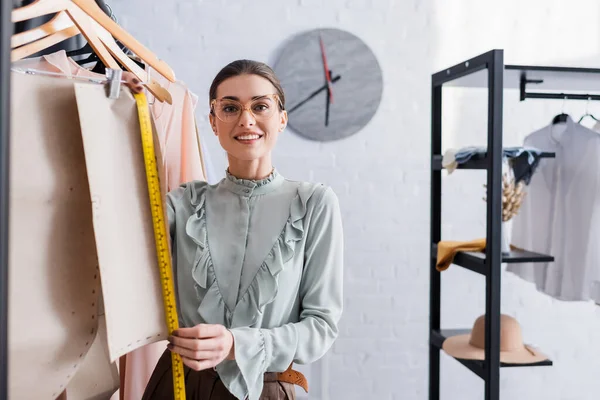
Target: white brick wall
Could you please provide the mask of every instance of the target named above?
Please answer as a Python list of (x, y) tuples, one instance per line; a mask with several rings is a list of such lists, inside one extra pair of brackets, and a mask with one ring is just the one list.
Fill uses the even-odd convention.
[[(201, 97), (197, 115), (202, 137), (221, 176), (226, 163), (206, 121), (208, 87), (217, 70), (235, 58), (252, 58), (272, 63), (284, 42), (296, 32), (319, 27), (336, 27), (356, 33), (372, 48), (382, 65), (385, 85), (382, 106), (366, 130), (341, 142), (319, 144), (307, 141), (289, 131), (282, 136), (275, 157), (276, 166), (288, 178), (324, 181), (333, 186), (340, 198), (344, 216), (347, 251), (346, 278), (346, 308), (340, 338), (326, 360), (311, 370), (312, 399), (387, 399), (427, 400), (428, 257), (429, 217), (430, 73), (493, 48), (504, 48), (506, 63), (600, 66), (600, 4), (593, 0), (542, 0), (493, 2), (472, 0), (272, 0), (252, 1), (190, 0), (170, 1), (148, 0), (109, 0), (121, 24), (172, 66), (179, 77)], [(520, 319), (526, 340), (539, 345), (556, 361), (554, 367), (501, 370), (502, 399), (596, 400), (600, 391), (600, 340), (600, 307), (581, 303), (565, 304), (540, 295), (529, 285), (506, 273), (503, 277), (502, 310)], [(483, 172), (460, 172), (444, 178), (443, 238), (467, 239), (484, 235)], [(444, 101), (444, 148), (485, 143), (485, 92), (446, 89)], [(468, 327), (484, 309), (484, 278), (453, 266), (443, 274), (443, 327)], [(526, 134), (548, 122), (560, 110), (561, 102), (533, 100), (519, 102), (517, 92), (507, 92), (504, 109), (505, 145), (518, 144)], [(442, 400), (483, 399), (483, 382), (448, 356), (442, 355)], [(579, 117), (586, 105), (568, 103), (565, 110)]]

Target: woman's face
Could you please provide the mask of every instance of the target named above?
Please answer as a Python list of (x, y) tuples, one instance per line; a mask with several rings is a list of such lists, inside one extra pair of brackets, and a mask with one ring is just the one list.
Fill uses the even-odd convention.
[(242, 161), (248, 161), (260, 159), (270, 154), (275, 144), (279, 134), (285, 127), (287, 123), (287, 113), (280, 110), (277, 97), (273, 96), (276, 92), (275, 87), (266, 79), (257, 75), (245, 74), (226, 79), (218, 86), (216, 94), (216, 101), (212, 103), (213, 111), (209, 116), (213, 130), (218, 137), (221, 145), (230, 156)]

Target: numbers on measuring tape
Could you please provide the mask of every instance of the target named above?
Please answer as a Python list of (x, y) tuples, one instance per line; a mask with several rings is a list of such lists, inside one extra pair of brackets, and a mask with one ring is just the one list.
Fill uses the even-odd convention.
[[(140, 127), (145, 169), (150, 203), (158, 265), (161, 279), (161, 285), (166, 321), (169, 334), (179, 327), (173, 281), (173, 273), (166, 226), (164, 219), (164, 206), (161, 193), (157, 159), (154, 149), (153, 134), (151, 126), (149, 109), (145, 94), (134, 94), (137, 105)], [(183, 363), (180, 355), (171, 352), (174, 394), (174, 400), (186, 400), (183, 368)]]

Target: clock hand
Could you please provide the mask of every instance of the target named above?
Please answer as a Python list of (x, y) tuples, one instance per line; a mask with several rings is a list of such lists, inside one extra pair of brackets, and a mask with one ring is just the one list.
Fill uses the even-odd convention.
[(323, 41), (321, 35), (319, 36), (320, 42), (321, 53), (322, 57), (325, 74), (325, 78), (328, 86), (328, 101), (333, 102), (332, 80), (331, 78), (330, 71), (328, 67), (327, 58)]
[(325, 125), (327, 128), (328, 124), (329, 118), (329, 113), (331, 101), (331, 92), (328, 86), (327, 88), (328, 96), (326, 97), (326, 101), (325, 120)]
[[(305, 99), (296, 105), (292, 108), (288, 110), (288, 114), (292, 112), (298, 108), (317, 95), (324, 90), (325, 90), (329, 87), (326, 83), (325, 85), (316, 90), (312, 93)], [(339, 75), (335, 76), (337, 77), (332, 78), (332, 83), (334, 83), (338, 81), (342, 77)]]

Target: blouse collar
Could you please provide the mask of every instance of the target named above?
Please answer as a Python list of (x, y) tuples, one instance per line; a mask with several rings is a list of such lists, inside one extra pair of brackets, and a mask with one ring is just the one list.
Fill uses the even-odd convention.
[(257, 180), (242, 179), (236, 177), (230, 173), (228, 169), (226, 171), (226, 177), (223, 181), (223, 186), (229, 190), (241, 196), (250, 197), (254, 195), (260, 195), (268, 193), (278, 188), (284, 180), (283, 176), (279, 174), (277, 170), (274, 168), (269, 176), (263, 179)]

